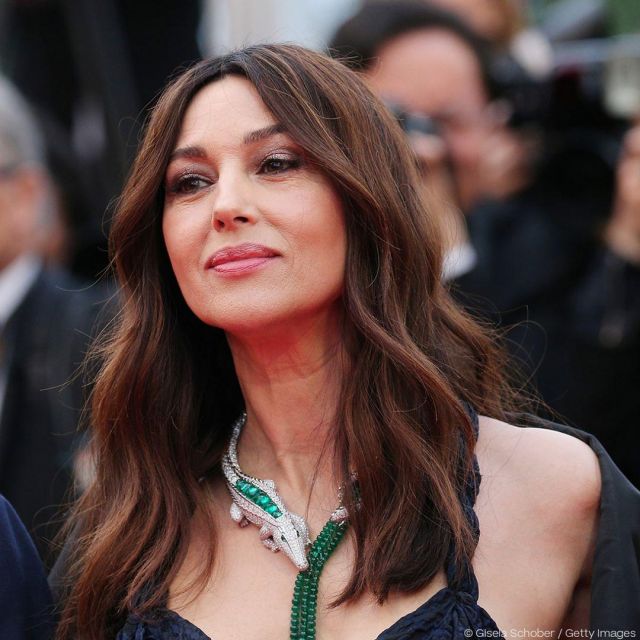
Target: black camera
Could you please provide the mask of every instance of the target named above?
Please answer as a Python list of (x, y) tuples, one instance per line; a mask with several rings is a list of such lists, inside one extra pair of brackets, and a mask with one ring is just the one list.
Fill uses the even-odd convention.
[(542, 151), (537, 163), (537, 184), (542, 190), (585, 202), (586, 210), (596, 223), (610, 212), (615, 185), (615, 172), (621, 149), (621, 141), (632, 117), (640, 115), (640, 36), (624, 36), (615, 38), (584, 40), (555, 45), (553, 70), (543, 81), (531, 78), (511, 57), (497, 57), (493, 64), (493, 78), (499, 95), (509, 103), (511, 111), (510, 126), (530, 131), (542, 139)]

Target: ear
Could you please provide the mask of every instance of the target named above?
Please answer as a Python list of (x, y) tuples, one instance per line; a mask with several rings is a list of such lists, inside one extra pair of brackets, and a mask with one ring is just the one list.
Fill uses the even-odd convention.
[(26, 251), (38, 251), (40, 243), (40, 232), (47, 205), (48, 180), (45, 173), (40, 168), (24, 166), (19, 168), (13, 173), (2, 181), (1, 187), (0, 210), (2, 221), (3, 233), (7, 235), (5, 250), (5, 258), (19, 255)]
[(41, 216), (47, 200), (48, 186), (48, 179), (44, 171), (37, 167), (26, 166), (17, 169), (15, 173), (11, 178), (15, 207), (20, 210), (22, 215), (26, 218), (25, 222), (31, 222), (35, 225), (39, 222), (38, 218)]
[(505, 99), (497, 99), (489, 103), (485, 109), (485, 115), (487, 118), (489, 123), (496, 127), (506, 127), (513, 113), (513, 108)]

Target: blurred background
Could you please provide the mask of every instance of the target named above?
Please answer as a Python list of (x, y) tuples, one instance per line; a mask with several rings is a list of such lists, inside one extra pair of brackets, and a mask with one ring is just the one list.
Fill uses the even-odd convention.
[(502, 329), (522, 373), (521, 384), (538, 389), (545, 403), (539, 412), (596, 433), (629, 478), (640, 483), (640, 119), (640, 1), (634, 0), (273, 0), (1, 0), (0, 5), (0, 74), (7, 89), (0, 94), (0, 489), (14, 504), (45, 552), (55, 529), (42, 528), (52, 505), (60, 505), (69, 486), (87, 481), (75, 427), (86, 390), (80, 380), (58, 389), (75, 373), (91, 337), (114, 311), (107, 283), (96, 281), (107, 265), (106, 239), (112, 212), (135, 151), (145, 116), (169, 78), (198, 59), (257, 42), (294, 42), (344, 58), (396, 114), (423, 172), (426, 202), (441, 216), (449, 244), (443, 277), (468, 311)]
[[(50, 253), (77, 273), (92, 278), (107, 261), (103, 251), (95, 252), (96, 245), (103, 247), (110, 205), (117, 196), (136, 148), (137, 137), (148, 107), (171, 75), (197, 59), (256, 42), (289, 41), (325, 51), (338, 27), (362, 6), (376, 1), (348, 0), (190, 0), (155, 3), (143, 0), (133, 3), (116, 0), (3, 0), (0, 4), (0, 69), (19, 89), (35, 110), (46, 141), (49, 165), (59, 189), (59, 224), (50, 239)], [(514, 69), (496, 69), (496, 73), (515, 76), (502, 79), (519, 109), (532, 111), (548, 98), (544, 84), (558, 67), (584, 86), (562, 89), (586, 94), (575, 98), (600, 101), (613, 118), (628, 119), (639, 101), (638, 40), (617, 43), (616, 37), (639, 32), (640, 4), (634, 0), (432, 0), (436, 4), (457, 13), (501, 52), (509, 51), (531, 74), (516, 78)], [(572, 118), (574, 103), (552, 105), (565, 113), (553, 113), (555, 118)], [(542, 82), (527, 93), (524, 85), (533, 78)], [(517, 118), (543, 117), (538, 113), (518, 113)]]

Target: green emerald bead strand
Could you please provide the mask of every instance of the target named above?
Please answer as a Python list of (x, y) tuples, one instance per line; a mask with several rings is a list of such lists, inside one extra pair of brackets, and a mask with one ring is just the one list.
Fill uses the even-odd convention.
[(342, 539), (348, 526), (348, 520), (336, 522), (329, 520), (313, 543), (308, 553), (309, 568), (305, 571), (298, 574), (294, 585), (290, 624), (290, 640), (316, 640), (316, 622), (318, 587), (321, 572), (327, 561)]

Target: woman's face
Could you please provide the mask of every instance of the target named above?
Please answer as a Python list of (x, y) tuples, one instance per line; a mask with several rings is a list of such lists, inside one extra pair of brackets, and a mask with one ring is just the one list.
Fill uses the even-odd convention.
[(300, 326), (302, 320), (333, 313), (338, 309), (343, 283), (346, 249), (346, 235), (341, 201), (327, 178), (308, 162), (302, 149), (289, 137), (267, 109), (250, 82), (242, 77), (228, 76), (205, 87), (195, 96), (186, 112), (176, 146), (166, 172), (163, 235), (176, 278), (188, 306), (204, 322), (236, 334), (264, 330), (270, 327)]

